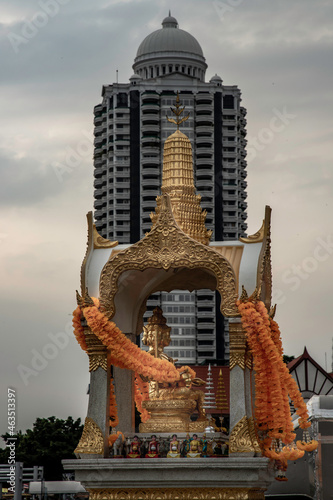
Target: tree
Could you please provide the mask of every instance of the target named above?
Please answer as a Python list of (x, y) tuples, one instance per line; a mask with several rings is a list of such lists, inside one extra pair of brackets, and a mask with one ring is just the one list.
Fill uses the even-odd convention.
[(293, 356), (283, 355), (283, 361), (286, 365), (287, 364), (293, 360), (296, 358), (292, 355)]
[[(20, 431), (14, 436), (11, 436), (7, 433), (1, 436), (7, 444), (9, 438), (16, 437), (16, 461), (23, 462), (25, 467), (32, 467), (35, 465), (44, 466), (44, 478), (47, 480), (61, 480), (64, 471), (60, 460), (75, 458), (74, 451), (80, 439), (83, 429), (80, 418), (75, 421), (70, 415), (65, 421), (52, 416), (47, 418), (37, 418), (33, 425), (33, 429), (28, 429), (25, 434)], [(9, 449), (0, 450), (0, 463), (7, 463), (9, 453)]]

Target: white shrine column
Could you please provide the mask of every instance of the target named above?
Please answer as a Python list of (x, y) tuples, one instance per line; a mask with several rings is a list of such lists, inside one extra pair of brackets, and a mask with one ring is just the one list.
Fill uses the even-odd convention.
[(251, 373), (252, 375), (252, 357), (248, 349), (245, 335), (240, 318), (229, 318), (230, 350), (230, 453), (233, 456), (254, 456), (256, 452), (261, 452), (256, 437), (252, 413), (252, 399), (254, 405), (254, 394), (252, 394)]
[(110, 393), (110, 362), (108, 362), (108, 354), (107, 349), (91, 330), (84, 319), (80, 321), (83, 326), (89, 360), (90, 381), (89, 388), (89, 398), (87, 414), (84, 425), (84, 429), (79, 443), (74, 452), (82, 458), (97, 458), (108, 457), (109, 453), (108, 439), (109, 435), (109, 415)]
[[(117, 407), (119, 421), (119, 425), (116, 429), (124, 432), (131, 433), (135, 432), (134, 390), (134, 373), (132, 370), (113, 367), (113, 373), (115, 392)], [(130, 339), (135, 345), (136, 341), (136, 335), (131, 333), (126, 333), (126, 337)]]

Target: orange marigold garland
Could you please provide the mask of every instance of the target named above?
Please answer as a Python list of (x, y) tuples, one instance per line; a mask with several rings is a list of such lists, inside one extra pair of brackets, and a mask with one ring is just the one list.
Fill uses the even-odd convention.
[[(269, 318), (266, 307), (262, 301), (251, 302), (253, 301), (242, 302), (238, 301), (237, 305), (240, 312), (248, 343), (253, 355), (256, 374), (256, 389), (255, 416), (258, 428), (264, 438), (261, 444), (265, 455), (273, 459), (278, 460), (282, 467), (283, 472), (279, 480), (285, 480), (284, 476), (287, 460), (295, 460), (304, 455), (304, 450), (311, 451), (316, 448), (316, 442), (311, 440), (306, 429), (310, 426), (309, 418), (306, 406), (295, 381), (291, 376), (282, 358), (283, 351), (280, 333), (277, 323)], [(300, 417), (299, 424), (304, 431), (303, 441), (298, 441), (296, 446), (294, 442), (295, 436), (290, 412), (288, 394), (294, 403), (297, 413)]]
[(134, 381), (135, 393), (135, 400), (136, 406), (141, 416), (141, 421), (144, 423), (148, 421), (150, 417), (150, 413), (142, 407), (142, 402), (149, 399), (149, 388), (148, 383), (143, 381), (140, 376), (136, 372)]
[(72, 322), (74, 331), (74, 334), (81, 348), (86, 352), (87, 352), (87, 345), (85, 339), (84, 331), (82, 326), (81, 323), (82, 312), (79, 306), (73, 311), (73, 318)]
[[(177, 368), (171, 363), (165, 360), (155, 358), (134, 344), (98, 309), (99, 305), (99, 299), (92, 298), (95, 305), (83, 308), (77, 307), (73, 314), (73, 319), (74, 333), (78, 342), (83, 350), (87, 351), (87, 345), (85, 339), (84, 330), (81, 324), (81, 319), (85, 318), (89, 327), (110, 351), (110, 360), (113, 365), (122, 368), (130, 369), (136, 372), (135, 381), (135, 400), (137, 407), (141, 414), (142, 421), (145, 422), (150, 418), (149, 412), (142, 408), (142, 401), (149, 399), (148, 384), (142, 381), (140, 375), (147, 377), (158, 382), (167, 382), (171, 383), (181, 379), (182, 372), (188, 372), (193, 379), (196, 375), (195, 371), (191, 367), (185, 366)], [(111, 380), (110, 389), (110, 424), (113, 428), (119, 425), (113, 382)]]
[(96, 306), (83, 308), (83, 314), (89, 326), (94, 333), (111, 351), (113, 357), (118, 359), (124, 367), (132, 370), (159, 382), (173, 382), (180, 379), (179, 373), (172, 363), (165, 360), (155, 358), (146, 352), (142, 350), (128, 339), (104, 314), (100, 312)]

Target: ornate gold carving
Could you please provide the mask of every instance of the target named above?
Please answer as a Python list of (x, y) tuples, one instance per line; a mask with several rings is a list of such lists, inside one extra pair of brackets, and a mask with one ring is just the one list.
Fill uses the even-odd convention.
[(261, 289), (261, 297), (269, 312), (271, 305), (272, 281), (271, 258), (271, 209), (268, 205), (265, 207), (264, 236), (263, 243), (259, 257), (257, 277), (257, 287)]
[(118, 286), (118, 279), (123, 272), (130, 270), (136, 270), (143, 271), (150, 268), (180, 271), (185, 268), (191, 270), (197, 269), (205, 272), (210, 276), (215, 276), (216, 282), (216, 288), (221, 296), (221, 313), (227, 317), (240, 316), (235, 303), (237, 298), (235, 273), (231, 265), (224, 257), (208, 247), (201, 244), (189, 237), (178, 227), (173, 216), (168, 195), (163, 195), (160, 213), (156, 223), (147, 236), (135, 244), (111, 257), (102, 270), (100, 281), (100, 301), (110, 319), (116, 314), (114, 301)]
[(88, 289), (86, 288), (84, 293), (83, 293), (81, 297), (79, 293), (76, 289), (76, 296), (77, 304), (82, 308), (87, 307), (94, 306), (94, 303), (92, 299), (89, 295), (88, 293)]
[(246, 290), (243, 284), (242, 287), (242, 292), (240, 297), (240, 301), (242, 302), (246, 302), (248, 299), (248, 295)]
[(106, 239), (99, 234), (96, 228), (95, 223), (93, 226), (93, 237), (94, 249), (108, 248), (112, 248), (118, 245), (118, 241), (111, 241), (107, 239)]
[(107, 371), (107, 359), (106, 355), (89, 355), (89, 372), (94, 371), (95, 371), (100, 367), (106, 371)]
[(80, 440), (77, 447), (74, 451), (74, 453), (91, 454), (103, 454), (104, 447), (103, 442), (103, 435), (101, 430), (94, 420), (89, 417), (86, 417), (83, 432)]
[(253, 417), (249, 417), (251, 418), (248, 418), (248, 426), (252, 444), (256, 453), (261, 453), (261, 449), (258, 442), (257, 435), (256, 431)]
[(86, 288), (86, 269), (88, 258), (93, 249), (93, 216), (91, 211), (89, 212), (88, 212), (86, 216), (87, 220), (87, 245), (86, 252), (81, 265), (80, 275), (81, 293), (83, 295), (84, 295)]
[(145, 423), (141, 423), (139, 427), (140, 432), (185, 432), (189, 431), (190, 416), (194, 411), (196, 407), (196, 401), (192, 399), (173, 399), (169, 400), (147, 400), (142, 403), (143, 408), (147, 409), (151, 415), (151, 418)]
[(263, 241), (264, 239), (265, 220), (263, 220), (261, 228), (254, 234), (247, 237), (240, 237), (239, 240), (244, 243), (250, 244), (251, 243), (259, 243)]
[(166, 117), (168, 121), (177, 125), (177, 130), (179, 130), (179, 125), (188, 119), (190, 115), (190, 113), (188, 113), (188, 115), (181, 118), (180, 119), (180, 115), (184, 112), (185, 106), (181, 108), (179, 96), (179, 92), (177, 91), (175, 106), (176, 109), (170, 108), (176, 117), (176, 120), (171, 118), (171, 120), (167, 115)]
[(232, 430), (229, 443), (230, 449), (230, 453), (247, 453), (256, 451), (252, 438), (248, 419), (245, 415), (235, 426)]
[(273, 320), (275, 316), (276, 312), (277, 304), (276, 304), (270, 308), (269, 313), (269, 318)]
[[(161, 189), (162, 195), (168, 194), (170, 198), (172, 212), (177, 224), (188, 236), (205, 245), (208, 245), (212, 232), (207, 230), (205, 226), (205, 221), (207, 212), (202, 210), (200, 204), (201, 197), (195, 193), (192, 153), (192, 148), (189, 138), (178, 130), (167, 138), (164, 148), (162, 183)], [(157, 205), (154, 213), (150, 215), (154, 226), (156, 224), (161, 207), (162, 199), (160, 195), (156, 199)]]
[(230, 357), (229, 364), (230, 370), (234, 368), (237, 365), (244, 370), (246, 366), (247, 368), (252, 369), (252, 355), (248, 349), (245, 334), (241, 323), (239, 322), (235, 323), (229, 322), (230, 348)]
[(89, 493), (89, 500), (264, 500), (264, 490), (257, 488), (195, 488), (142, 488), (114, 489), (98, 489), (86, 488)]
[(85, 338), (87, 346), (87, 351), (89, 358), (89, 371), (95, 371), (100, 367), (106, 371), (107, 371), (107, 349), (91, 330), (88, 326), (84, 326), (84, 330)]

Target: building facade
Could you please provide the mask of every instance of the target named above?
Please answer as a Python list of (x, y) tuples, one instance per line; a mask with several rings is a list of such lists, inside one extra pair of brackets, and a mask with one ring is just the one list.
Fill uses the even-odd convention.
[[(133, 66), (134, 73), (127, 83), (115, 83), (103, 86), (101, 103), (94, 108), (95, 139), (94, 144), (94, 215), (97, 229), (103, 237), (123, 243), (134, 243), (150, 230), (151, 224), (150, 214), (155, 210), (156, 196), (160, 194), (163, 148), (165, 140), (174, 130), (174, 125), (166, 120), (166, 115), (171, 116), (170, 108), (174, 105), (177, 92), (190, 118), (182, 124), (181, 129), (189, 138), (192, 146), (197, 194), (201, 194), (201, 207), (207, 211), (206, 228), (212, 230), (212, 241), (234, 240), (246, 234), (246, 221), (246, 111), (241, 105), (241, 93), (237, 86), (226, 86), (218, 75), (213, 76), (209, 82), (204, 81), (207, 65), (200, 45), (192, 35), (178, 27), (178, 21), (170, 15), (162, 21), (162, 28), (148, 35), (139, 46)], [(227, 361), (229, 352), (228, 325), (219, 312), (219, 297), (208, 289), (190, 293), (185, 291), (164, 292), (152, 295), (148, 302), (147, 317), (156, 305), (161, 306), (169, 324), (172, 328), (172, 343), (166, 351), (172, 356), (187, 364), (197, 364), (206, 361)]]

